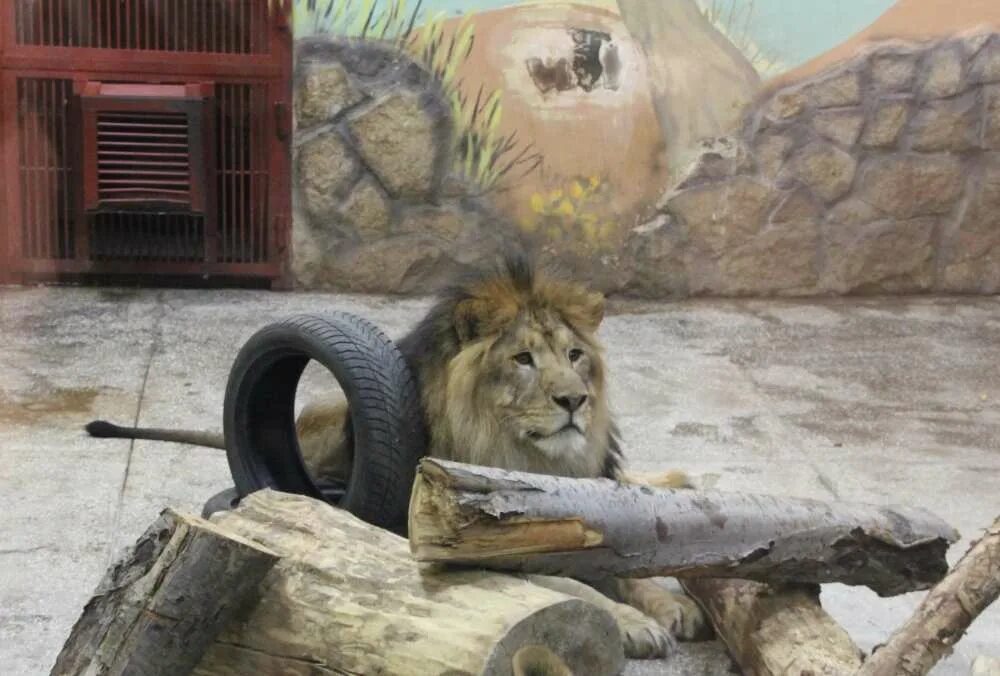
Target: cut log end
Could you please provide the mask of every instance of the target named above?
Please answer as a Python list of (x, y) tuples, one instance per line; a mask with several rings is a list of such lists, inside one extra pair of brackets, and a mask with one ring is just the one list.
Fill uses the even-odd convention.
[(229, 620), (250, 608), (257, 599), (256, 586), (279, 560), (273, 551), (240, 537), (227, 534), (206, 520), (166, 510), (117, 564), (110, 569), (74, 627), (61, 652), (51, 673), (60, 676), (94, 673), (111, 674), (139, 673), (151, 676), (190, 672)]
[(496, 645), (487, 658), (483, 673), (490, 675), (510, 674), (513, 665), (514, 671), (530, 675), (551, 674), (618, 674), (624, 664), (624, 653), (617, 626), (609, 614), (582, 600), (568, 598), (542, 608), (516, 623)]

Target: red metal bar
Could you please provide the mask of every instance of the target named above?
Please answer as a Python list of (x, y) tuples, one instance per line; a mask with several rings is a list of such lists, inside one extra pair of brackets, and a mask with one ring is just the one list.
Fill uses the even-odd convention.
[[(272, 266), (269, 277), (285, 274), (290, 199), (288, 138), (271, 133), (279, 122), (272, 106), (290, 101), (291, 44), (289, 32), (266, 15), (266, 0), (230, 0), (224, 3), (165, 0), (138, 3), (133, 0), (80, 1), (34, 0), (31, 13), (25, 0), (0, 0), (0, 63), (6, 88), (0, 95), (0, 123), (6, 139), (0, 166), (3, 211), (11, 216), (5, 232), (0, 232), (0, 260), (36, 275), (97, 271), (89, 259), (90, 237), (101, 237), (101, 256), (148, 252), (143, 236), (170, 262), (184, 261), (212, 274), (232, 273), (250, 260)], [(197, 185), (223, 188), (218, 196), (208, 189), (202, 218), (107, 215), (99, 233), (93, 233), (79, 206), (91, 179), (79, 173), (77, 142), (86, 125), (67, 115), (68, 80), (97, 80), (110, 77), (120, 81), (196, 82), (208, 79), (220, 83), (219, 114), (202, 128), (209, 135), (217, 121), (230, 125), (214, 138), (202, 138), (207, 152), (219, 160), (204, 163), (212, 173)], [(146, 183), (159, 191), (172, 189), (173, 170), (194, 169), (182, 152), (171, 155), (171, 141), (183, 140), (182, 135), (167, 133), (165, 128), (145, 129), (120, 121), (100, 129), (119, 132), (102, 153), (92, 154), (105, 174), (105, 189), (135, 188), (127, 181), (135, 175), (158, 182)], [(140, 263), (141, 272), (161, 271), (160, 263)], [(122, 270), (123, 261), (108, 260), (109, 271)], [(23, 125), (18, 129), (16, 107), (21, 106)], [(213, 273), (198, 256), (221, 268)], [(46, 261), (54, 265), (48, 272), (36, 266)], [(164, 46), (176, 51), (164, 59)]]
[(38, 171), (41, 196), (40, 208), (42, 216), (39, 224), (41, 231), (42, 255), (47, 258), (52, 258), (52, 212), (51, 208), (52, 196), (52, 187), (50, 181), (49, 171), (51, 151), (51, 115), (50, 89), (52, 81), (47, 79), (40, 82), (40, 130), (41, 143), (39, 149), (39, 166)]

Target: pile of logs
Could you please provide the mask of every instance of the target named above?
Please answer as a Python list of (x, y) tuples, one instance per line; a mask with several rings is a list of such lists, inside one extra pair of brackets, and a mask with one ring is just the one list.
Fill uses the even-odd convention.
[[(205, 520), (167, 510), (105, 578), (75, 626), (54, 667), (52, 674), (296, 674), (617, 674), (624, 668), (621, 638), (610, 614), (580, 599), (532, 583), (532, 574), (563, 575), (583, 580), (607, 577), (675, 576), (702, 607), (737, 665), (747, 674), (925, 674), (951, 648), (978, 614), (1000, 594), (1000, 518), (949, 573), (944, 555), (958, 534), (935, 516), (919, 510), (828, 503), (763, 496), (671, 490), (517, 473), (424, 459), (413, 490), (408, 540), (365, 524), (344, 511), (306, 497), (270, 491), (253, 493), (236, 509)], [(819, 583), (836, 582), (866, 586), (885, 596), (930, 588), (913, 617), (867, 659), (818, 602)]]

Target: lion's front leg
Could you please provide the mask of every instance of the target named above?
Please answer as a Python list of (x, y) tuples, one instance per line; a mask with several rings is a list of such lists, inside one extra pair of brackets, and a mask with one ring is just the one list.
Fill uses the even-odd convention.
[(616, 602), (599, 591), (579, 581), (569, 578), (538, 575), (525, 576), (531, 583), (581, 599), (599, 607), (610, 613), (618, 625), (624, 647), (625, 656), (634, 659), (654, 659), (670, 656), (676, 649), (676, 642), (667, 628), (655, 619), (626, 604)]
[(309, 404), (301, 412), (296, 422), (296, 429), (300, 453), (314, 481), (348, 482), (353, 460), (353, 450), (347, 435), (348, 406), (346, 401), (333, 400)]
[[(700, 607), (686, 595), (673, 593), (652, 580), (619, 578), (615, 580), (612, 588), (605, 590), (608, 594), (654, 618), (674, 636), (682, 640), (692, 640), (705, 636), (708, 632), (708, 624)], [(625, 483), (644, 485), (662, 489), (689, 489), (694, 487), (687, 474), (677, 469), (665, 472), (648, 474), (624, 472), (620, 480)]]
[(673, 593), (653, 580), (647, 579), (628, 579), (620, 578), (617, 582), (619, 600), (641, 611), (669, 630), (671, 635), (681, 640), (694, 640), (707, 637), (708, 624), (702, 609), (687, 595)]

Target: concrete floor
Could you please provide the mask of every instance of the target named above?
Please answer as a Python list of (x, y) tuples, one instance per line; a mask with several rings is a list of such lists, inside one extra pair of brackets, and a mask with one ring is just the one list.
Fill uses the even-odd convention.
[[(632, 466), (642, 470), (684, 467), (704, 486), (823, 498), (920, 505), (949, 520), (964, 536), (949, 557), (953, 563), (1000, 510), (1000, 299), (925, 299), (705, 302), (666, 304), (618, 303), (602, 329), (611, 367), (612, 392)], [(363, 314), (397, 337), (427, 308), (427, 301), (328, 295), (225, 291), (181, 291), (35, 288), (0, 290), (0, 551), (0, 662), (6, 675), (47, 673), (74, 620), (108, 564), (167, 505), (196, 511), (207, 497), (230, 484), (225, 459), (219, 451), (167, 444), (89, 439), (80, 428), (94, 416), (149, 425), (220, 428), (223, 390), (231, 360), (244, 340), (262, 324), (296, 312), (336, 309)], [(882, 600), (866, 590), (830, 585), (824, 589), (824, 604), (865, 650), (872, 648), (908, 615), (921, 594)], [(934, 674), (967, 674), (976, 655), (1000, 656), (1000, 607), (991, 608)], [(672, 663), (632, 663), (630, 674), (725, 674), (729, 664), (717, 643), (691, 645)]]

